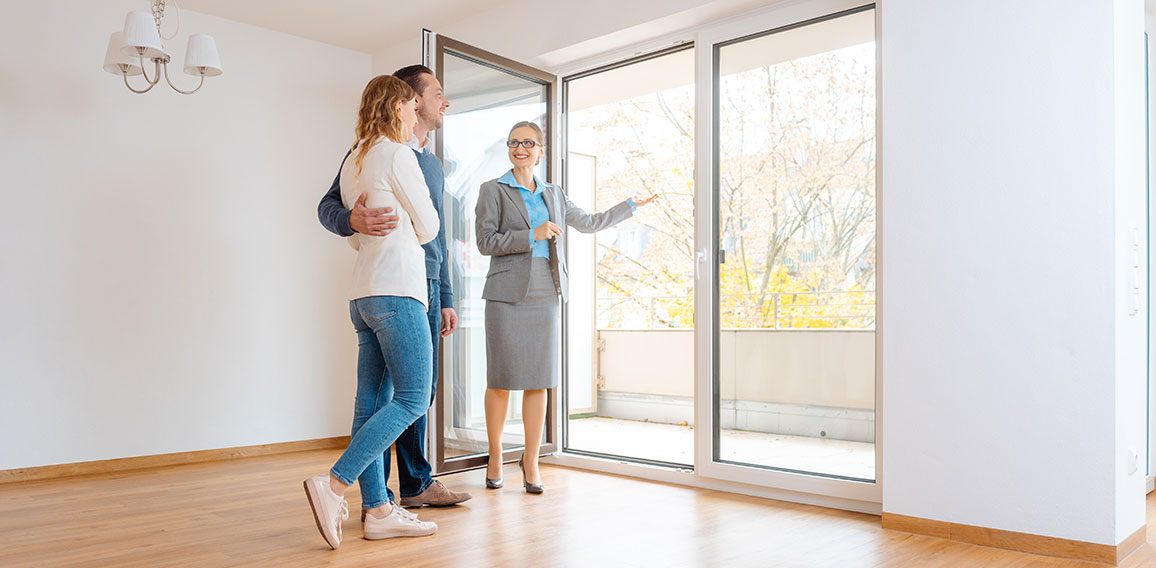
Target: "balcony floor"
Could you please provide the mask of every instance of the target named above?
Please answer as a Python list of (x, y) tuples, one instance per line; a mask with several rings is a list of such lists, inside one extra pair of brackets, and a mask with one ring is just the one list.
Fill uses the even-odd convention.
[[(828, 475), (871, 480), (875, 478), (875, 444), (868, 443), (724, 429), (721, 434), (721, 455), (724, 460)], [(598, 417), (572, 418), (569, 423), (569, 449), (689, 465), (693, 463), (693, 427)]]

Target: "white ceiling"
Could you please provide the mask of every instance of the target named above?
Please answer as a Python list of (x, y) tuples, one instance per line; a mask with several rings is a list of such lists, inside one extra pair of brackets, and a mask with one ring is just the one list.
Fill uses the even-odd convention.
[(447, 20), (456, 21), (485, 11), (501, 4), (500, 0), (328, 0), (321, 2), (314, 0), (177, 0), (178, 7), (330, 44), (362, 52), (369, 53), (394, 45), (401, 39), (413, 37), (417, 29), (434, 27)]
[[(416, 29), (430, 28), (435, 30), (447, 21), (456, 21), (476, 15), (503, 4), (500, 0), (329, 0), (323, 2), (313, 0), (176, 0), (178, 8), (182, 8), (367, 53), (371, 53), (395, 45), (401, 40), (413, 37)], [(1149, 15), (1156, 15), (1156, 0), (1144, 0)]]

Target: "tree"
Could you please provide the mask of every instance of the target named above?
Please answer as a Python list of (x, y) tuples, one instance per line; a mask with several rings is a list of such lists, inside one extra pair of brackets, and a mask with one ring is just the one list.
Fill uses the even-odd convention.
[[(722, 327), (872, 327), (874, 319), (875, 174), (875, 85), (873, 44), (865, 44), (725, 75), (720, 78), (719, 175), (719, 226), (725, 261), (720, 267), (720, 314)], [(643, 319), (661, 327), (689, 327), (692, 323), (694, 205), (693, 200), (693, 89), (687, 85), (571, 113), (573, 129), (591, 134), (598, 162), (599, 208), (635, 194), (658, 192), (664, 197), (639, 216), (649, 239), (645, 251), (635, 259), (610, 242), (614, 236), (599, 236), (599, 245), (607, 248), (598, 265), (600, 326), (613, 326), (625, 319)]]

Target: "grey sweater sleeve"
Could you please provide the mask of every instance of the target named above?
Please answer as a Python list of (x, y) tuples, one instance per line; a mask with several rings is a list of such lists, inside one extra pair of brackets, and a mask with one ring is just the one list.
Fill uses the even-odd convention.
[(319, 221), (328, 231), (343, 237), (349, 237), (355, 233), (350, 224), (351, 211), (345, 208), (341, 198), (340, 189), (340, 171), (350, 154), (348, 151), (329, 191), (321, 199), (317, 208)]

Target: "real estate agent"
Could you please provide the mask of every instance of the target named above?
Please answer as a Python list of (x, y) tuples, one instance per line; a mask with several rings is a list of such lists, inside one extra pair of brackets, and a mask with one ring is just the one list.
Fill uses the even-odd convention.
[(520, 461), (525, 492), (537, 494), (544, 492), (538, 469), (538, 456), (547, 405), (547, 389), (558, 386), (561, 351), (560, 312), (559, 297), (566, 300), (567, 268), (563, 253), (564, 225), (586, 233), (607, 229), (632, 216), (637, 206), (648, 204), (655, 196), (638, 201), (628, 199), (601, 213), (589, 214), (574, 205), (559, 186), (542, 182), (532, 173), (545, 151), (543, 131), (536, 123), (520, 122), (512, 128), (507, 139), (508, 157), (514, 167), (504, 175), (481, 185), (475, 212), (477, 245), (482, 254), (492, 256), (484, 288), (487, 376), (485, 407), (489, 452), (486, 486), (493, 489), (501, 487), (501, 439), (511, 390), (523, 390), (523, 423), (526, 448)]

